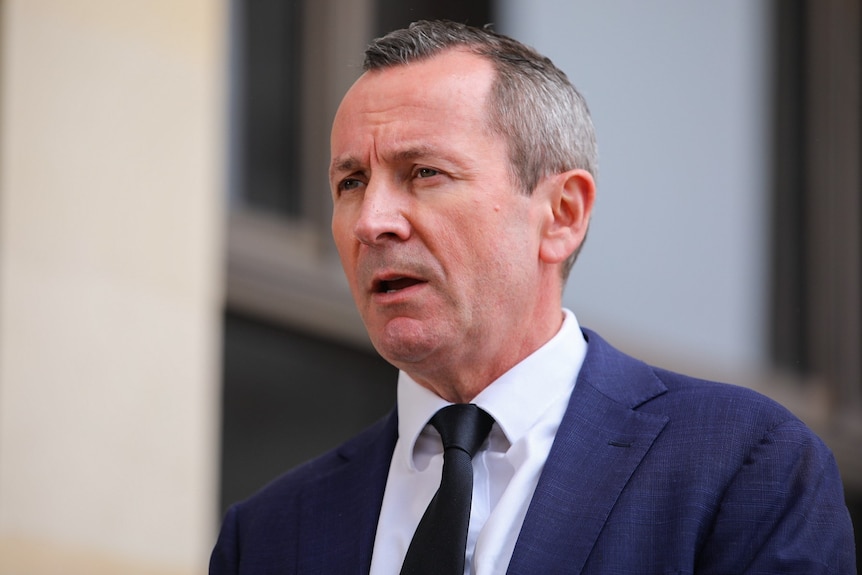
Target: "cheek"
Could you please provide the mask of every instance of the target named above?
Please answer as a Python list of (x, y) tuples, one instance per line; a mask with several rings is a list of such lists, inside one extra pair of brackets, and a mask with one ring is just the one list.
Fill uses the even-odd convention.
[(436, 226), (428, 241), (430, 249), (441, 262), (450, 281), (460, 282), (485, 273), (486, 261), (496, 248), (496, 242), (495, 234), (490, 233), (487, 223), (474, 218), (452, 218), (447, 221), (445, 225)]
[(333, 212), (331, 223), (331, 232), (337, 250), (344, 264), (347, 254), (353, 250), (352, 246), (355, 242), (355, 238), (353, 232), (354, 227), (353, 220), (347, 210), (335, 208)]
[(357, 267), (358, 243), (350, 230), (351, 230), (344, 219), (339, 219), (334, 217), (332, 223), (332, 235), (342, 268), (352, 292), (356, 297)]
[(331, 220), (331, 233), (337, 242), (340, 237), (344, 236), (347, 229), (348, 219), (349, 219), (345, 209), (341, 207), (337, 201), (333, 208)]
[(448, 238), (448, 246), (444, 248), (447, 255), (445, 264), (450, 284), (463, 298), (471, 300), (496, 300), (500, 291), (505, 293), (512, 269), (512, 259), (517, 256), (500, 236), (500, 231), (482, 226), (480, 222), (471, 222), (472, 226), (464, 233)]

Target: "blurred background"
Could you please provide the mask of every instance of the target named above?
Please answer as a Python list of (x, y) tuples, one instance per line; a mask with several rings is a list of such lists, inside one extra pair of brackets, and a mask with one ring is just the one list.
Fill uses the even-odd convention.
[(858, 0), (728, 0), (700, 4), (682, 0), (65, 0), (0, 0), (0, 574), (204, 574), (223, 510), (292, 466), (340, 442), (387, 412), (393, 406), (395, 370), (374, 354), (359, 322), (329, 237), (328, 142), (330, 120), (344, 92), (360, 73), (363, 47), (371, 38), (420, 18), (443, 17), (480, 25), (488, 23), (550, 55), (588, 99), (597, 129), (600, 151), (599, 191), (590, 236), (566, 290), (565, 301), (581, 321), (624, 350), (664, 367), (753, 387), (785, 404), (816, 430), (836, 454), (857, 526), (862, 504), (862, 94), (862, 11)]

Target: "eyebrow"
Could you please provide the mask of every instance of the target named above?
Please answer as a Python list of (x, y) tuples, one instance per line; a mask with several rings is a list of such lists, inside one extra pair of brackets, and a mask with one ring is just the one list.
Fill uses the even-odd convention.
[(392, 160), (396, 162), (411, 160), (425, 156), (437, 155), (437, 156), (441, 155), (438, 149), (427, 145), (422, 145), (398, 151), (392, 155)]
[(329, 169), (331, 175), (337, 172), (347, 172), (356, 171), (361, 165), (360, 161), (352, 157), (334, 158)]
[[(448, 157), (437, 147), (426, 145), (419, 145), (397, 151), (391, 155), (390, 161), (397, 163), (428, 156), (435, 156)], [(330, 169), (330, 175), (339, 172), (350, 172), (358, 170), (363, 167), (363, 163), (351, 155), (346, 157), (333, 159)]]

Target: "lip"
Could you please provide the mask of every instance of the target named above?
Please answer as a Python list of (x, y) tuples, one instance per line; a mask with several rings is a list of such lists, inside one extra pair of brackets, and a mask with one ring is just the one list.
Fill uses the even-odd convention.
[(426, 279), (408, 273), (387, 272), (387, 273), (376, 275), (373, 279), (369, 290), (372, 298), (375, 302), (382, 303), (394, 303), (413, 296), (429, 283)]

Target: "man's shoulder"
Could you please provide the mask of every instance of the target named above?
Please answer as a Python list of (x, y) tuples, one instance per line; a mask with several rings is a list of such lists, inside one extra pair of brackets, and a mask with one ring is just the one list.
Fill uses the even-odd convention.
[(695, 438), (714, 443), (715, 449), (751, 448), (758, 443), (769, 440), (770, 436), (782, 435), (793, 438), (795, 442), (808, 444), (811, 448), (828, 452), (828, 449), (804, 422), (777, 401), (753, 389), (739, 385), (708, 380), (653, 367), (653, 371), (667, 388), (667, 392), (641, 408), (645, 412), (664, 413), (669, 417), (669, 428), (681, 437)]
[(278, 502), (278, 508), (283, 510), (289, 506), (300, 502), (309, 496), (314, 497), (315, 489), (324, 484), (330, 478), (351, 465), (373, 465), (375, 461), (388, 460), (396, 439), (397, 417), (394, 411), (338, 446), (286, 472), (270, 482), (250, 497), (236, 505), (244, 513), (272, 510), (274, 502)]
[(779, 423), (796, 418), (789, 410), (775, 400), (751, 388), (737, 384), (711, 380), (684, 374), (658, 367), (649, 366), (653, 373), (667, 387), (666, 402), (682, 404), (696, 411), (703, 409), (720, 416), (726, 414), (738, 413), (742, 417), (769, 418), (763, 424)]
[(632, 357), (617, 349), (593, 332), (588, 332), (590, 347), (587, 360), (593, 373), (601, 372), (600, 376), (593, 375), (590, 380), (601, 392), (628, 403), (630, 407), (642, 413), (650, 413), (667, 417), (673, 427), (692, 428), (703, 434), (712, 429), (722, 433), (746, 432), (758, 435), (780, 426), (796, 429), (807, 436), (810, 432), (798, 418), (778, 402), (753, 389), (736, 384), (710, 380), (654, 366)]

